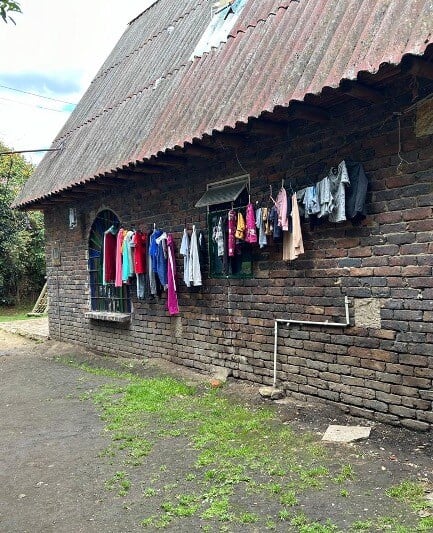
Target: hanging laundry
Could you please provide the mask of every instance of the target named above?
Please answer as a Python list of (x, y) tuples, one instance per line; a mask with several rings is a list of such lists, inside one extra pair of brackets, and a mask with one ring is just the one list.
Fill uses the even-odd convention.
[(283, 260), (293, 260), (299, 257), (299, 255), (304, 253), (304, 251), (300, 218), (296, 194), (291, 195), (292, 219), (292, 232), (283, 232)]
[(189, 272), (189, 267), (190, 245), (190, 241), (188, 233), (186, 228), (184, 228), (183, 236), (181, 242), (180, 253), (184, 258), (184, 271), (183, 276), (184, 282), (188, 288), (190, 287)]
[(239, 212), (237, 216), (237, 225), (235, 234), (235, 238), (240, 240), (244, 240), (245, 238), (245, 234), (246, 224), (243, 216), (241, 212)]
[(134, 269), (136, 276), (136, 281), (137, 299), (144, 299), (146, 294), (146, 256), (147, 250), (146, 252), (147, 235), (139, 231), (135, 231), (132, 239), (133, 253)]
[(225, 253), (223, 223), (222, 217), (219, 217), (218, 223), (213, 229), (213, 240), (217, 245), (217, 253), (218, 257), (223, 257)]
[(200, 264), (199, 249), (199, 245), (197, 231), (195, 225), (193, 226), (190, 243), (189, 273), (189, 279), (190, 283), (194, 286), (202, 286), (202, 280)]
[(154, 238), (155, 230), (148, 235), (148, 239), (147, 262), (147, 266), (149, 285), (149, 291), (152, 296), (156, 296), (158, 292), (157, 289), (157, 285), (156, 281), (155, 272), (153, 268), (153, 258), (151, 254), (151, 245)]
[(263, 211), (266, 208), (258, 208), (256, 211), (256, 227), (259, 233), (258, 241), (260, 249), (267, 245), (267, 238), (265, 230), (265, 222), (264, 218)]
[(103, 284), (114, 283), (116, 276), (116, 248), (118, 228), (116, 226), (112, 225), (108, 230), (104, 232), (103, 251)]
[(167, 293), (167, 308), (170, 315), (175, 315), (179, 314), (178, 300), (177, 296), (176, 275), (176, 267), (174, 251), (174, 243), (173, 238), (170, 233), (167, 237), (167, 251), (168, 255), (167, 274), (168, 281), (167, 282), (168, 286)]
[(227, 240), (228, 254), (229, 257), (233, 257), (235, 255), (236, 237), (235, 238), (237, 219), (237, 214), (232, 208), (228, 213), (228, 236)]
[(272, 234), (274, 242), (278, 242), (281, 241), (282, 237), (282, 230), (281, 226), (278, 225), (278, 212), (276, 206), (272, 206), (269, 215), (269, 219), (270, 225), (272, 229)]
[(132, 247), (132, 240), (134, 232), (129, 230), (125, 232), (125, 234), (122, 246), (122, 280), (124, 283), (128, 282), (129, 278), (133, 276), (134, 272), (133, 256)]
[(167, 264), (168, 258), (167, 237), (168, 237), (166, 232), (162, 232), (160, 236), (155, 239), (155, 242), (157, 246), (156, 263), (156, 273), (162, 286), (166, 289), (167, 287)]
[(272, 235), (272, 229), (269, 217), (269, 213), (270, 209), (267, 207), (263, 207), (262, 210), (262, 215), (264, 226), (264, 231), (266, 236), (268, 236)]
[(320, 207), (318, 195), (316, 185), (310, 186), (305, 189), (303, 201), (304, 209), (304, 216), (307, 220), (311, 215), (316, 215), (320, 213)]
[(368, 180), (361, 163), (355, 162), (346, 162), (346, 167), (349, 175), (350, 185), (346, 190), (346, 215), (354, 224), (364, 219), (366, 215), (365, 210), (365, 204), (368, 185)]
[(116, 266), (115, 287), (122, 287), (122, 250), (123, 242), (126, 232), (123, 228), (120, 228), (117, 235), (116, 246)]
[(256, 222), (254, 208), (252, 203), (248, 203), (246, 210), (246, 227), (245, 242), (252, 244), (257, 243)]
[(275, 201), (275, 206), (277, 210), (278, 214), (278, 226), (284, 231), (288, 231), (288, 226), (287, 207), (288, 203), (287, 198), (287, 193), (284, 187), (281, 188), (279, 192)]
[(349, 177), (346, 166), (345, 161), (343, 161), (339, 164), (337, 169), (332, 169), (328, 175), (330, 182), (332, 195), (334, 203), (334, 208), (329, 216), (329, 221), (332, 222), (338, 223), (346, 220), (346, 203), (345, 198), (346, 190), (346, 186), (351, 184), (350, 183)]
[(146, 250), (147, 236), (140, 231), (135, 231), (132, 238), (133, 254), (133, 258), (134, 270), (136, 274), (144, 274), (146, 271)]

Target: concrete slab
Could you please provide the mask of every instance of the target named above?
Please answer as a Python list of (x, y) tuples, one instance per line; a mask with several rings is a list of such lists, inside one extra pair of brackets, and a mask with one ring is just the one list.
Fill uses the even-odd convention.
[(363, 439), (367, 439), (370, 435), (371, 427), (355, 426), (348, 426), (330, 425), (321, 439), (326, 442), (330, 442), (347, 443)]

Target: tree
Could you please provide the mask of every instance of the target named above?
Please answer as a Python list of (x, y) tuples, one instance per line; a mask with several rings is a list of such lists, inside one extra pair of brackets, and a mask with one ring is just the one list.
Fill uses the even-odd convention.
[(0, 0), (0, 14), (4, 22), (7, 23), (9, 19), (14, 25), (16, 23), (15, 22), (13, 18), (8, 14), (12, 12), (17, 13), (21, 13), (21, 8), (18, 2), (16, 2), (12, 0)]
[[(45, 277), (45, 268), (43, 214), (36, 212), (22, 212), (12, 209), (11, 205), (16, 196), (35, 168), (20, 155), (15, 154), (0, 156), (0, 304), (14, 304), (34, 296), (39, 292), (43, 285)], [(8, 148), (0, 142), (0, 152), (7, 152)]]

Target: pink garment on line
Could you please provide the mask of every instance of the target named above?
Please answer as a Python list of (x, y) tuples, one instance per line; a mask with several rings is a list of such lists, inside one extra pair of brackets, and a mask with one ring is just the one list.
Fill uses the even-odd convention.
[(276, 199), (275, 204), (278, 214), (278, 224), (282, 229), (284, 231), (288, 231), (289, 229), (287, 213), (287, 195), (286, 191), (283, 186), (279, 192)]
[(257, 237), (256, 226), (255, 213), (254, 208), (252, 203), (248, 203), (246, 210), (246, 232), (245, 241), (249, 243), (257, 243)]
[(228, 214), (228, 256), (232, 258), (235, 254), (236, 241), (235, 237), (237, 218), (236, 212), (234, 210), (230, 210)]
[(170, 315), (175, 315), (179, 314), (179, 311), (177, 295), (177, 290), (175, 276), (176, 278), (176, 267), (174, 251), (174, 242), (173, 238), (170, 233), (167, 237), (167, 251), (168, 255), (167, 268), (167, 308)]
[(122, 287), (122, 249), (124, 237), (126, 233), (123, 228), (120, 228), (117, 235), (116, 250), (116, 268), (115, 287)]

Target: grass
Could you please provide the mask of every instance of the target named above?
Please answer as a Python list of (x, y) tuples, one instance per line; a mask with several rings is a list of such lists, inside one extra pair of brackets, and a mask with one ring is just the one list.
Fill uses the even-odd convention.
[[(107, 432), (111, 437), (111, 444), (101, 455), (101, 460), (110, 461), (118, 471), (105, 483), (107, 489), (126, 499), (135, 483), (143, 487), (140, 494), (148, 516), (143, 516), (141, 527), (155, 529), (176, 528), (180, 521), (192, 520), (202, 531), (233, 531), (241, 527), (262, 531), (279, 529), (285, 524), (285, 530), (297, 533), (329, 533), (341, 531), (326, 515), (319, 522), (299, 510), (311, 509), (314, 514), (314, 503), (320, 491), (331, 491), (334, 499), (349, 498), (348, 484), (350, 483), (350, 503), (360, 494), (355, 488), (359, 478), (354, 466), (330, 456), (315, 434), (298, 432), (279, 422), (271, 408), (247, 406), (226, 397), (223, 389), (195, 388), (170, 377), (142, 378), (132, 373), (93, 368), (67, 360), (62, 360), (76, 368), (111, 380), (89, 396), (98, 407)], [(412, 531), (432, 531), (432, 517), (418, 518), (414, 512), (426, 506), (422, 486), (414, 482), (404, 482), (388, 489), (386, 493), (402, 509), (408, 504), (414, 513)], [(366, 516), (347, 527), (346, 531), (391, 531), (403, 533), (409, 530), (394, 517), (383, 517), (366, 512)], [(155, 446), (169, 439), (183, 457), (182, 472), (178, 470), (176, 459), (154, 454)], [(273, 511), (260, 514), (252, 501), (260, 501), (262, 506)]]
[(25, 307), (0, 307), (0, 322), (9, 322), (21, 320), (27, 320), (36, 317), (28, 317), (27, 313), (32, 311), (32, 306), (27, 306)]

